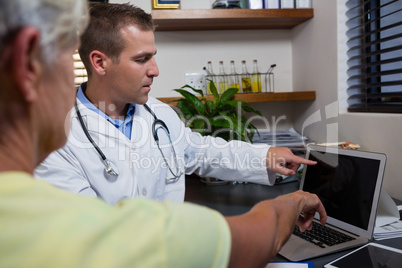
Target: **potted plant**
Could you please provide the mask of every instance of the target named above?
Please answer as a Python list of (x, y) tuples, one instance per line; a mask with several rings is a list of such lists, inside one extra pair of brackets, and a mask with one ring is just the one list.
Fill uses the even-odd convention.
[[(262, 114), (245, 101), (231, 99), (239, 90), (238, 88), (230, 88), (219, 95), (214, 83), (210, 82), (210, 89), (213, 95), (213, 101), (207, 99), (202, 91), (186, 85), (179, 89), (173, 89), (184, 97), (170, 102), (177, 102), (178, 114), (188, 127), (202, 135), (210, 135), (216, 137), (221, 137), (227, 141), (234, 140), (240, 140), (248, 142), (252, 142), (253, 137), (256, 133), (259, 135), (258, 131), (254, 125), (246, 118), (245, 113), (251, 113), (260, 116)], [(225, 184), (229, 182), (227, 182), (212, 178), (205, 178), (200, 180), (210, 185)], [(186, 89), (190, 89), (194, 92), (199, 94), (200, 98), (195, 95)]]
[[(198, 132), (202, 135), (210, 135), (216, 137), (220, 137), (228, 141), (233, 140), (240, 140), (248, 142), (252, 142), (253, 137), (258, 131), (254, 125), (246, 118), (245, 113), (251, 113), (262, 116), (260, 112), (252, 107), (249, 103), (239, 100), (232, 100), (232, 97), (240, 90), (237, 88), (230, 88), (219, 95), (214, 83), (210, 82), (210, 88), (213, 95), (213, 101), (207, 99), (202, 91), (186, 85), (179, 89), (173, 89), (184, 97), (170, 102), (177, 102), (178, 113), (182, 120), (194, 131)], [(190, 89), (201, 96), (200, 98), (185, 89)]]

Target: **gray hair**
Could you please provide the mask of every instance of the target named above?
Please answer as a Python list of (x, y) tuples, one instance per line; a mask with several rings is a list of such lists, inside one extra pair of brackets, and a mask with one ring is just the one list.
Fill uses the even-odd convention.
[(60, 50), (70, 47), (76, 44), (79, 36), (87, 26), (89, 18), (88, 13), (87, 0), (0, 0), (0, 57), (2, 54), (6, 43), (22, 28), (28, 26), (32, 26), (36, 28), (40, 31), (40, 45), (43, 59), (49, 66), (55, 59)]

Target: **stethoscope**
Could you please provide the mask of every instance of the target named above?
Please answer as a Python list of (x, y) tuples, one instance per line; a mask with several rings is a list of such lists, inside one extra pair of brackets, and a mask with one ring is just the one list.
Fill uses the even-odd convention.
[[(144, 108), (153, 116), (154, 120), (152, 127), (152, 132), (154, 139), (166, 165), (173, 176), (173, 178), (166, 177), (165, 179), (166, 183), (172, 183), (177, 182), (184, 172), (184, 170), (179, 168), (178, 159), (171, 139), (170, 132), (167, 126), (163, 120), (157, 118), (157, 117), (147, 104), (143, 104)], [(78, 108), (77, 101), (75, 104), (75, 108), (79, 121), (84, 132), (86, 136), (98, 153), (102, 159), (102, 161), (105, 166), (105, 170), (107, 174), (114, 176), (119, 176), (117, 169), (118, 168), (114, 168), (110, 161), (106, 157), (102, 151), (92, 138), (89, 133), (82, 118), (82, 116)], [(174, 163), (176, 167), (176, 172), (173, 171), (160, 147), (159, 143), (158, 130), (164, 130), (169, 140), (171, 150), (175, 162)]]

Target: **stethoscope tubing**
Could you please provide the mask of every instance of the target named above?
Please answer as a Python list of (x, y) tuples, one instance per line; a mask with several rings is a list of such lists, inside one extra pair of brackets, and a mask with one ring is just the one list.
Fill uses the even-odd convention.
[(87, 138), (91, 143), (95, 149), (96, 149), (99, 154), (104, 162), (107, 158), (106, 157), (98, 146), (92, 138), (89, 133), (86, 127), (81, 114), (78, 108), (77, 101), (75, 104), (75, 108), (77, 115), (77, 116), (79, 120), (83, 130)]
[[(157, 117), (147, 104), (143, 104), (144, 108), (151, 114), (154, 119), (152, 126), (152, 132), (154, 139), (161, 154), (170, 172), (175, 178), (166, 178), (166, 183), (176, 182), (179, 178), (184, 172), (179, 170), (177, 156), (172, 143), (169, 130), (167, 126), (163, 120), (157, 118)], [(175, 174), (168, 163), (166, 158), (161, 149), (159, 143), (159, 138), (157, 133), (156, 124), (160, 124), (162, 129), (166, 132), (170, 143), (172, 147), (173, 155), (176, 162), (176, 167), (179, 171)], [(118, 172), (114, 170), (103, 152), (92, 138), (87, 129), (84, 122), (81, 114), (78, 108), (77, 99), (75, 102), (75, 110), (81, 126), (87, 138), (91, 143), (101, 157), (104, 163), (106, 172), (111, 175), (117, 176)]]

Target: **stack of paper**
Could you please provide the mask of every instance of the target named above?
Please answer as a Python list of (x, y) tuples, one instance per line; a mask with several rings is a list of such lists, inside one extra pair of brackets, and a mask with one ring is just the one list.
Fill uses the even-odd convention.
[(256, 134), (253, 139), (253, 143), (263, 143), (278, 147), (305, 147), (306, 144), (308, 140), (307, 136), (303, 136), (298, 133), (292, 128), (291, 129), (286, 131), (264, 132), (260, 132), (260, 137)]
[(375, 227), (374, 232), (374, 239), (378, 240), (389, 239), (389, 238), (402, 237), (402, 221), (400, 220), (393, 223), (378, 227)]
[[(375, 227), (374, 229), (374, 233), (373, 235), (375, 240), (380, 240), (398, 237), (402, 237), (402, 222), (401, 218), (402, 218), (401, 212), (402, 208), (402, 205), (398, 205), (400, 206), (397, 206), (398, 214), (400, 214), (399, 219), (388, 224), (377, 226), (377, 222)], [(383, 196), (383, 195), (384, 194), (380, 195)]]

